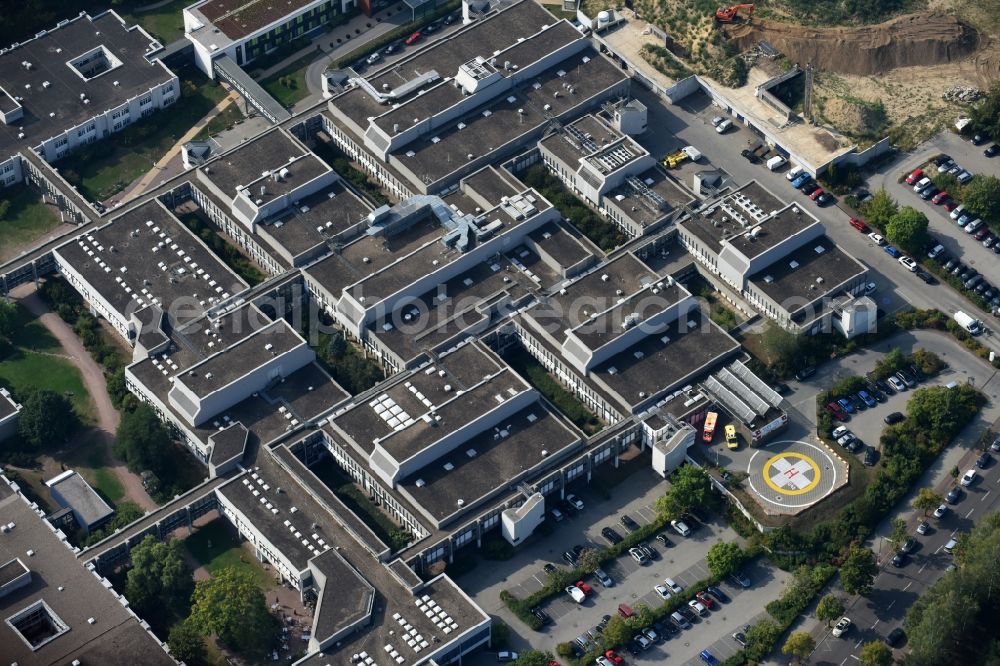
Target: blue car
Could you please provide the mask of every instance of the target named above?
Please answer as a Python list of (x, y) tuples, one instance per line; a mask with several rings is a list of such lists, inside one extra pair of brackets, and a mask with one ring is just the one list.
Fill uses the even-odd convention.
[(883, 247), (885, 252), (894, 258), (899, 258), (901, 255), (900, 251), (892, 245), (887, 245)]
[(699, 656), (708, 666), (718, 666), (719, 662), (717, 658), (712, 655), (708, 650), (702, 650)]
[(862, 390), (858, 394), (862, 401), (869, 407), (875, 407), (877, 403), (875, 399), (866, 391)]
[(855, 414), (856, 410), (853, 402), (846, 398), (842, 398), (837, 401), (844, 411), (845, 411), (849, 414)]
[(804, 185), (811, 180), (811, 176), (807, 173), (803, 173), (792, 181), (792, 186), (797, 189)]

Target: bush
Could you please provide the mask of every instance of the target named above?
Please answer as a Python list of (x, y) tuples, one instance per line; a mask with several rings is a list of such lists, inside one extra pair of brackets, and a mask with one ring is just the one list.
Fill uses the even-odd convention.
[(567, 189), (560, 180), (548, 172), (545, 166), (535, 163), (519, 175), (526, 185), (535, 189), (549, 200), (559, 211), (563, 217), (571, 222), (586, 236), (603, 250), (609, 251), (624, 243), (628, 238), (613, 224), (603, 219)]

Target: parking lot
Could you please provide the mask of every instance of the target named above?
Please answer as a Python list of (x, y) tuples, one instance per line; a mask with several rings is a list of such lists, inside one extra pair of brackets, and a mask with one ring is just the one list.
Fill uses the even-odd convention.
[[(643, 526), (655, 517), (655, 502), (669, 486), (646, 466), (644, 456), (629, 479), (612, 490), (610, 499), (604, 499), (594, 488), (586, 487), (571, 490), (585, 503), (585, 509), (557, 523), (553, 534), (520, 550), (515, 558), (506, 562), (486, 562), (456, 580), (479, 605), (511, 626), (511, 643), (514, 650), (533, 648), (555, 652), (556, 644), (569, 641), (595, 628), (605, 614), (615, 614), (619, 602), (634, 605), (643, 601), (653, 607), (663, 602), (652, 588), (669, 576), (685, 588), (709, 576), (704, 554), (713, 543), (740, 539), (720, 517), (699, 525), (687, 539), (666, 528), (672, 547), (650, 541), (660, 557), (642, 567), (627, 554), (604, 566), (616, 584), (610, 588), (602, 588), (592, 576), (587, 579), (596, 593), (582, 604), (577, 604), (567, 595), (561, 593), (542, 607), (554, 620), (539, 633), (529, 630), (499, 602), (499, 591), (506, 588), (522, 599), (540, 588), (546, 579), (545, 563), (566, 566), (561, 554), (577, 544), (587, 547), (607, 547), (600, 529), (610, 526), (624, 536), (629, 531), (618, 520), (624, 513)], [(706, 647), (721, 659), (736, 652), (738, 646), (730, 636), (762, 611), (761, 599), (775, 599), (789, 575), (760, 562), (747, 569), (754, 586), (746, 591), (727, 582), (720, 586), (731, 598), (730, 603), (718, 608), (691, 629), (634, 657), (627, 655), (631, 663), (662, 663), (668, 656), (672, 663), (699, 662), (697, 654)], [(483, 651), (463, 660), (471, 664), (495, 663), (495, 655)]]

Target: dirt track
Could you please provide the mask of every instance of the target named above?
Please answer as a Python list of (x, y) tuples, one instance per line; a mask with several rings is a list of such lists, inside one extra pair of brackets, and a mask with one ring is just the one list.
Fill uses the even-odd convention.
[(885, 23), (854, 28), (808, 28), (801, 25), (758, 19), (751, 25), (726, 25), (726, 32), (741, 50), (752, 48), (765, 39), (792, 60), (801, 64), (812, 63), (817, 69), (848, 74), (866, 75), (879, 74), (898, 67), (934, 65), (962, 60), (975, 53), (984, 42), (976, 31), (953, 16), (940, 13), (921, 13), (902, 16)]

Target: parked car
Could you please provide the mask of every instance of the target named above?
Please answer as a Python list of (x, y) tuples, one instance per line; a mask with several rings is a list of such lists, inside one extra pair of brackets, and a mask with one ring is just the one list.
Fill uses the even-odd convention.
[(904, 414), (897, 411), (889, 414), (884, 417), (884, 422), (889, 425), (891, 425), (902, 422), (905, 418)]
[(624, 514), (620, 517), (620, 521), (622, 525), (631, 531), (635, 531), (639, 529), (640, 525), (636, 521), (626, 514)]
[(948, 503), (953, 504), (957, 504), (961, 497), (963, 492), (960, 486), (954, 486), (947, 494), (945, 498)]
[(897, 627), (888, 634), (885, 640), (889, 647), (895, 647), (901, 644), (905, 639), (905, 633), (903, 629), (899, 627)]
[(600, 584), (606, 588), (614, 586), (614, 580), (603, 569), (599, 568), (595, 570), (595, 576)]
[(497, 661), (501, 663), (511, 662), (517, 660), (519, 656), (517, 652), (509, 651), (501, 651), (497, 653)]
[(876, 387), (880, 390), (889, 395), (893, 395), (895, 393), (892, 387), (884, 380), (879, 379), (874, 382)]
[(733, 632), (732, 637), (740, 646), (745, 648), (748, 644), (745, 634), (742, 632)]
[(576, 587), (577, 587), (588, 597), (593, 596), (594, 592), (591, 586), (584, 581), (580, 580), (575, 583)]
[(903, 392), (906, 388), (906, 384), (898, 378), (894, 376), (888, 378), (888, 381), (891, 387), (897, 392)]
[(929, 186), (933, 184), (929, 177), (923, 177), (916, 181), (916, 182), (913, 186), (913, 192), (919, 193)]
[(748, 588), (751, 587), (751, 581), (744, 571), (737, 571), (731, 575), (732, 580), (737, 584), (744, 588)]
[(872, 395), (865, 390), (863, 390), (858, 393), (859, 398), (863, 401), (866, 406), (870, 408), (876, 406), (877, 402)]
[(531, 609), (531, 613), (540, 621), (543, 626), (551, 623), (551, 618), (542, 608), (536, 607)]
[(904, 255), (898, 258), (898, 262), (910, 271), (914, 273), (917, 269), (917, 262), (909, 256)]
[(967, 487), (971, 486), (975, 481), (977, 477), (977, 473), (974, 468), (968, 470), (963, 476), (961, 480), (961, 485)]
[(1000, 146), (995, 143), (988, 147), (984, 151), (984, 156), (991, 158), (1000, 153)]
[(971, 139), (972, 144), (977, 146), (982, 144), (986, 142), (989, 138), (984, 134), (978, 133), (973, 135)]
[(851, 434), (849, 429), (845, 426), (838, 426), (831, 431), (831, 436), (834, 440), (838, 439), (846, 434)]
[(924, 172), (922, 168), (917, 168), (912, 171), (906, 178), (906, 184), (912, 185), (919, 181), (924, 176)]
[(821, 187), (818, 187), (809, 193), (809, 197), (814, 201), (821, 195), (825, 192)]
[(656, 534), (656, 540), (658, 541), (666, 547), (669, 547), (673, 545), (668, 536), (664, 533)]
[(690, 536), (691, 530), (689, 527), (684, 521), (680, 520), (671, 520), (671, 527), (679, 534), (684, 537)]
[(859, 231), (863, 233), (868, 233), (869, 229), (868, 225), (863, 221), (861, 219), (852, 217), (849, 221), (850, 225)]
[(664, 585), (658, 584), (654, 586), (654, 590), (661, 598), (666, 599), (670, 598), (671, 594), (667, 588)]
[(876, 449), (870, 445), (866, 448), (863, 460), (864, 465), (871, 467), (877, 463), (878, 455)]
[(578, 510), (582, 510), (586, 507), (583, 502), (573, 494), (568, 494), (565, 499), (571, 505)]
[(940, 256), (946, 251), (943, 245), (934, 243), (934, 245), (927, 253), (928, 258), (935, 259)]
[(918, 545), (918, 541), (913, 537), (908, 537), (900, 547), (900, 552), (908, 554), (914, 551)]
[(931, 184), (920, 191), (919, 195), (923, 200), (928, 200), (940, 192), (939, 188), (932, 184)]
[(909, 375), (905, 370), (900, 370), (894, 375), (898, 378), (904, 383), (907, 388), (912, 388), (916, 386), (916, 382), (914, 378)]
[(946, 504), (942, 504), (934, 511), (933, 516), (939, 519), (946, 515), (948, 511), (948, 507)]
[(938, 205), (945, 201), (950, 195), (945, 191), (941, 191), (934, 195), (934, 196), (931, 200), (932, 204)]
[(965, 232), (968, 234), (972, 234), (979, 230), (983, 226), (983, 222), (979, 217), (965, 226)]
[(404, 43), (407, 45), (412, 45), (421, 39), (422, 33), (418, 31), (413, 33), (408, 37), (406, 39)]
[(914, 272), (916, 276), (927, 284), (930, 285), (936, 284), (937, 282), (936, 278), (925, 270), (919, 267), (918, 270)]
[(901, 255), (901, 252), (895, 247), (891, 245), (885, 245), (883, 248), (884, 251), (891, 256), (898, 259)]
[(670, 620), (678, 627), (683, 630), (691, 629), (692, 627), (690, 622), (682, 613), (678, 612), (673, 612), (670, 616)]
[(815, 366), (808, 366), (796, 372), (795, 376), (798, 381), (803, 381), (808, 378), (815, 374), (816, 370)]
[(733, 125), (731, 119), (725, 119), (715, 127), (718, 134), (723, 134), (729, 130)]
[(703, 662), (709, 666), (718, 666), (720, 662), (709, 650), (705, 649), (700, 652), (699, 656)]
[(688, 606), (695, 611), (698, 615), (703, 616), (708, 615), (708, 610), (706, 606), (697, 599), (692, 599), (688, 602)]
[(967, 183), (973, 178), (974, 174), (967, 170), (963, 170), (956, 175), (956, 179), (959, 183), (963, 185)]
[(930, 529), (930, 525), (926, 521), (922, 521), (916, 529), (917, 534), (922, 535), (926, 535)]
[(868, 236), (877, 246), (885, 246), (886, 242), (883, 236), (877, 233), (869, 233)]
[(845, 616), (838, 620), (832, 631), (832, 635), (835, 637), (840, 637), (846, 633), (852, 625), (852, 621)]
[(949, 169), (955, 165), (955, 161), (949, 158), (949, 159), (943, 162), (937, 166), (937, 173), (945, 173)]
[(835, 200), (832, 194), (828, 192), (822, 192), (819, 196), (815, 198), (816, 203), (821, 207), (826, 206), (830, 204)]
[(638, 564), (643, 565), (649, 562), (649, 558), (641, 549), (636, 547), (631, 547), (628, 551), (630, 555)]
[(826, 405), (827, 411), (831, 413), (834, 418), (842, 422), (849, 421), (850, 417), (840, 406), (837, 402), (831, 402)]
[(899, 568), (903, 567), (907, 562), (909, 558), (907, 554), (900, 551), (895, 554), (892, 559), (891, 562), (894, 567)]
[(721, 603), (728, 603), (730, 599), (719, 587), (715, 586), (707, 586), (706, 591), (710, 594), (717, 600)]
[(616, 545), (624, 540), (624, 539), (617, 531), (610, 527), (606, 527), (602, 529), (602, 536), (612, 545)]
[(841, 406), (842, 410), (849, 414), (855, 414), (856, 410), (853, 402), (846, 398), (841, 398), (836, 402)]
[(797, 189), (801, 188), (804, 185), (811, 180), (811, 176), (807, 173), (803, 173), (790, 182), (792, 186)]
[(949, 215), (951, 219), (956, 220), (962, 215), (965, 211), (964, 205), (959, 205), (950, 212)]
[(979, 457), (976, 462), (976, 466), (981, 469), (984, 469), (988, 466), (992, 459), (989, 452), (984, 451)]
[(813, 182), (808, 182), (799, 189), (804, 194), (812, 198), (811, 195), (815, 192), (822, 189), (817, 183)]
[(664, 583), (672, 594), (680, 594), (684, 588), (680, 585), (675, 582), (672, 578), (668, 577), (664, 579)]

